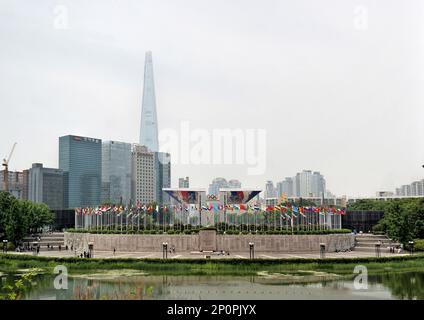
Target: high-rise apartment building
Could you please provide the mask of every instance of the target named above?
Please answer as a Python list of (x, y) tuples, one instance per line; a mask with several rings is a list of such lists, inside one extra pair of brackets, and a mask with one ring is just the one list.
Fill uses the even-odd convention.
[(277, 184), (277, 196), (279, 197), (283, 194), (284, 194), (288, 197), (290, 197), (294, 196), (294, 189), (293, 191), (294, 185), (293, 178), (289, 177), (286, 177), (285, 180), (282, 181)]
[(396, 196), (424, 196), (424, 179), (421, 180), (412, 182), (411, 184), (407, 185), (403, 185), (400, 187), (395, 189), (395, 192)]
[(96, 206), (100, 204), (101, 200), (101, 189), (102, 143), (101, 139), (70, 135), (59, 137), (59, 169), (63, 170), (64, 174), (64, 192), (65, 196), (64, 205), (65, 208), (74, 208), (92, 206)]
[(320, 172), (313, 172), (311, 178), (311, 192), (313, 197), (323, 197), (325, 194), (326, 186), (326, 182), (323, 175), (320, 174)]

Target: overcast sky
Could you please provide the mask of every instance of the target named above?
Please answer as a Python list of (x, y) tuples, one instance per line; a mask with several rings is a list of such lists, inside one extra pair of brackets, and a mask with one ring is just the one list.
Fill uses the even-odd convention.
[(318, 170), (326, 177), (328, 189), (338, 195), (374, 195), (377, 190), (388, 190), (424, 177), (424, 77), (423, 53), (424, 5), (420, 0), (340, 1), (336, 0), (276, 1), (217, 0), (209, 1), (105, 1), (64, 1), (0, 0), (0, 156), (7, 155), (13, 143), (19, 142), (9, 168), (14, 171), (29, 168), (34, 161), (52, 167), (58, 167), (58, 136), (72, 134), (128, 142), (138, 142), (139, 133), (145, 51), (151, 50), (153, 54), (159, 130), (170, 128), (179, 129), (181, 121), (189, 121), (192, 128), (267, 129), (266, 171), (260, 175), (247, 175), (247, 165), (190, 165), (176, 164), (172, 166), (172, 182), (175, 187), (179, 176), (189, 176), (193, 187), (206, 187), (214, 177), (237, 178), (246, 187), (264, 187), (266, 180), (279, 181), (304, 169)]

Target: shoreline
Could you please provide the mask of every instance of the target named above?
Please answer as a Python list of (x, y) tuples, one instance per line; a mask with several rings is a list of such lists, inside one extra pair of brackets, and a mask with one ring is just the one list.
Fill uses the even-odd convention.
[(254, 275), (261, 271), (280, 272), (299, 270), (329, 271), (341, 274), (352, 274), (354, 267), (358, 265), (364, 265), (369, 269), (369, 273), (373, 273), (424, 270), (424, 254), (418, 254), (410, 256), (353, 258), (338, 258), (318, 259), (312, 258), (270, 259), (181, 259), (167, 259), (147, 258), (143, 259), (127, 258), (110, 258), (106, 259), (94, 258), (90, 259), (69, 257), (39, 257), (30, 255), (0, 254), (0, 272), (7, 273), (19, 272), (17, 270), (41, 269), (45, 272), (51, 273), (56, 265), (65, 265), (71, 273), (92, 270), (142, 270), (150, 274), (199, 275)]

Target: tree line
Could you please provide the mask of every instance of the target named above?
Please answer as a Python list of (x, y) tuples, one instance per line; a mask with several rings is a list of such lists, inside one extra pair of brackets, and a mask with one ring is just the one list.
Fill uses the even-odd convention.
[(34, 203), (29, 201), (17, 199), (9, 193), (2, 191), (0, 194), (0, 238), (6, 239), (10, 242), (12, 242), (16, 245), (26, 236), (41, 229), (44, 226), (51, 224), (53, 221), (53, 215), (48, 206), (44, 204)]
[(363, 210), (382, 211), (384, 212), (384, 216), (374, 228), (373, 231), (382, 231), (388, 234), (388, 236), (403, 243), (418, 239), (424, 239), (424, 198), (410, 198), (408, 199), (396, 199), (384, 201), (374, 200), (361, 200), (349, 205), (347, 209), (350, 210)]

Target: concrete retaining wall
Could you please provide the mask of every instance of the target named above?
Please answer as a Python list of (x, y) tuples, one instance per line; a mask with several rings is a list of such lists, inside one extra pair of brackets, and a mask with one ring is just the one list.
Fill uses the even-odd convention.
[[(319, 243), (325, 243), (328, 252), (350, 249), (354, 246), (354, 234), (333, 234), (331, 235), (216, 235), (216, 250), (223, 250), (233, 252), (242, 252), (249, 251), (249, 242), (255, 242), (255, 251), (260, 252), (315, 252), (319, 251)], [(167, 242), (169, 246), (175, 246), (177, 252), (199, 251), (200, 247), (200, 237), (198, 234), (192, 235), (120, 235), (100, 234), (78, 233), (69, 233), (65, 232), (65, 244), (78, 250), (87, 250), (89, 241), (94, 243), (94, 250), (107, 251), (113, 251), (114, 247), (117, 251), (132, 252), (151, 252), (162, 251), (162, 242)]]

